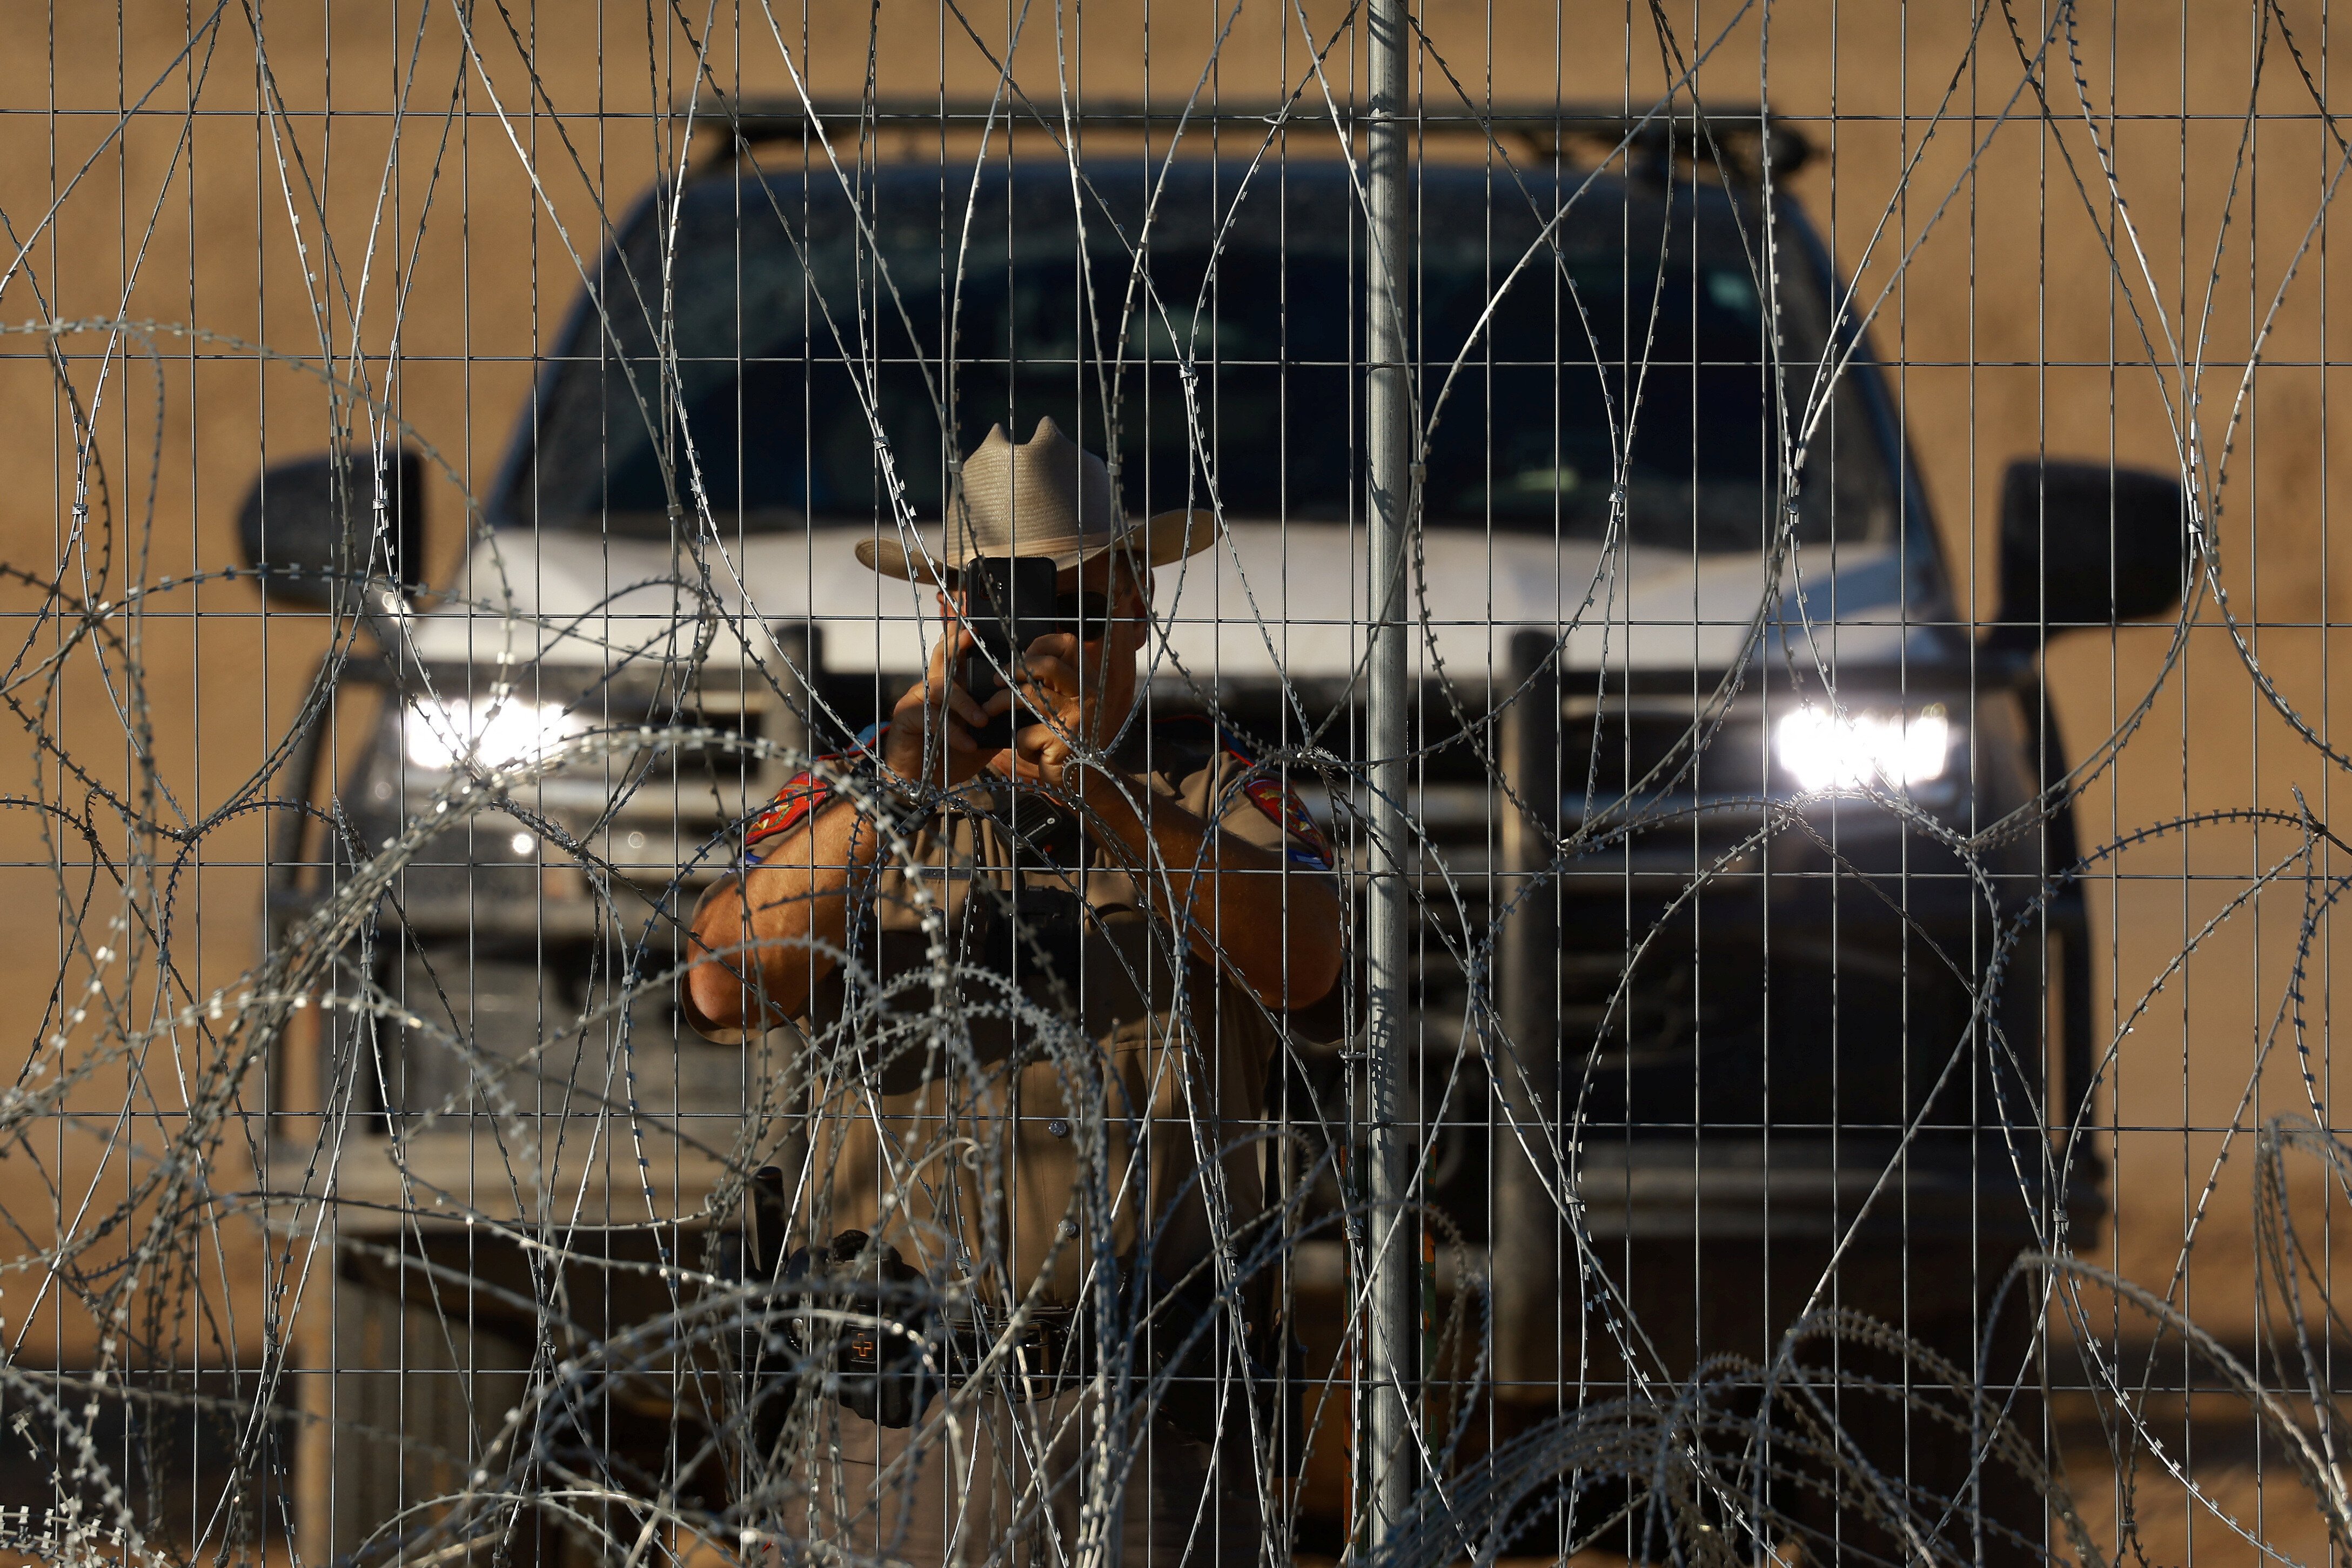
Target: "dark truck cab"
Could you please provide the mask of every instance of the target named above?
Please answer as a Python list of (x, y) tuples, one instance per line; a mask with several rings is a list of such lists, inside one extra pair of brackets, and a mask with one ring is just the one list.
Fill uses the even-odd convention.
[[(1803, 143), (1731, 117), (1697, 158), (1688, 132), (1546, 112), (1497, 120), (1521, 166), (1433, 159), (1420, 168), (1412, 320), (1422, 351), (1414, 865), (1425, 909), (1415, 1036), (1426, 1198), (1492, 1270), (1501, 1393), (1571, 1400), (1585, 1273), (1550, 1192), (1564, 1192), (1585, 1239), (1683, 1364), (1729, 1338), (1752, 1353), (1849, 1234), (1983, 1275), (2098, 1215), (2099, 1166), (2069, 1131), (2088, 1115), (2091, 987), (2075, 837), (2036, 656), (2045, 636), (2169, 609), (2185, 574), (2182, 493), (2169, 478), (2033, 459), (2013, 467), (2000, 496), (2001, 605), (1990, 627), (1963, 617), (1892, 395), (1822, 243), (1785, 191), (1761, 201), (1761, 150), (1789, 173)], [(1364, 607), (1360, 211), (1341, 160), (1291, 151), (1254, 163), (1265, 117), (1239, 114), (1240, 155), (1087, 161), (1082, 187), (1057, 159), (833, 167), (793, 113), (743, 114), (724, 153), (636, 208), (549, 357), (459, 577), (426, 606), (378, 614), (386, 658), (346, 676), (385, 687), (376, 739), (331, 801), (349, 845), (381, 845), (463, 770), (656, 723), (829, 751), (877, 715), (919, 668), (928, 606), (850, 558), (854, 541), (940, 511), (952, 445), (1051, 416), (1091, 449), (1115, 448), (1129, 510), (1215, 502), (1228, 542), (1160, 580), (1150, 701), (1218, 711), (1267, 749), (1360, 868), (1353, 779)], [(430, 1026), (330, 1029), (323, 1080), (352, 1083), (372, 1139), (457, 1170), (491, 1124), (531, 1121), (543, 1190), (598, 1194), (614, 1225), (685, 1213), (744, 1168), (746, 1111), (775, 1115), (774, 1062), (683, 1030), (667, 992), (678, 919), (729, 859), (728, 834), (781, 783), (781, 768), (719, 745), (610, 750), (452, 829), (410, 864), (355, 969)], [(355, 563), (342, 507), (316, 466), (268, 475), (247, 510), (253, 560), (299, 593), (287, 567)], [(1300, 1042), (1284, 1111), (1346, 1138), (1346, 1050)], [(273, 873), (273, 909), (310, 908), (338, 873), (293, 842)], [(594, 1174), (615, 1139), (670, 1174), (661, 1193)], [(1298, 1250), (1297, 1289), (1333, 1285), (1346, 1268), (1326, 1226)], [(1848, 1301), (1899, 1316), (1909, 1262)], [(1602, 169), (1552, 154), (1595, 140), (1626, 153)], [(1709, 1288), (1707, 1278), (1786, 1276), (1768, 1295)]]

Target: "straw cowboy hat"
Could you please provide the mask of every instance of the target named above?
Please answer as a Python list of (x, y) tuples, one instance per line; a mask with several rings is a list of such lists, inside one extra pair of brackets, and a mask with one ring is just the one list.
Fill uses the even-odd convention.
[(1116, 548), (1129, 548), (1144, 565), (1166, 565), (1206, 547), (1217, 535), (1215, 517), (1206, 510), (1179, 510), (1130, 524), (1122, 515), (1106, 463), (1069, 440), (1050, 417), (1041, 419), (1031, 440), (1016, 447), (996, 425), (963, 465), (947, 524), (920, 528), (921, 549), (912, 550), (900, 539), (861, 540), (855, 552), (865, 565), (893, 577), (938, 583), (976, 556), (1048, 556), (1066, 568)]

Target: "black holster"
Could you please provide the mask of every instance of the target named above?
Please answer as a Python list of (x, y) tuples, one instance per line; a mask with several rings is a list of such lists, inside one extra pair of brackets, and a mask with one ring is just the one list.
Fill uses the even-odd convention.
[[(1145, 1310), (1151, 1312), (1150, 1374), (1162, 1379), (1157, 1409), (1177, 1430), (1202, 1443), (1247, 1450), (1253, 1447), (1251, 1411), (1255, 1406), (1256, 1431), (1265, 1436), (1279, 1474), (1295, 1476), (1304, 1449), (1303, 1346), (1288, 1337), (1278, 1313), (1243, 1323), (1239, 1359), (1233, 1354), (1233, 1314), (1218, 1300), (1213, 1281), (1197, 1275), (1183, 1287), (1155, 1290)], [(1236, 1370), (1246, 1373), (1246, 1390), (1235, 1385)]]
[[(929, 1282), (890, 1247), (855, 1229), (781, 1258), (787, 1212), (782, 1172), (764, 1166), (751, 1181), (744, 1256), (747, 1279), (772, 1282), (771, 1304), (745, 1356), (746, 1394), (762, 1452), (771, 1447), (803, 1394), (814, 1390), (882, 1426), (903, 1429), (919, 1420), (935, 1394), (974, 1375), (996, 1347), (1001, 1331), (985, 1321), (941, 1314)], [(1295, 1475), (1305, 1447), (1303, 1349), (1277, 1316), (1244, 1324), (1239, 1359), (1233, 1354), (1234, 1319), (1205, 1276), (1174, 1288), (1121, 1270), (1129, 1331), (1141, 1333), (1149, 1319), (1150, 1352), (1134, 1371), (1158, 1384), (1157, 1412), (1179, 1431), (1204, 1444), (1251, 1448), (1252, 1407), (1279, 1474)], [(1084, 1386), (1100, 1367), (1089, 1310), (1055, 1309), (1033, 1314), (1012, 1353), (997, 1357), (997, 1375), (1015, 1398), (1049, 1397)], [(1237, 1370), (1246, 1373), (1246, 1393), (1233, 1382)]]

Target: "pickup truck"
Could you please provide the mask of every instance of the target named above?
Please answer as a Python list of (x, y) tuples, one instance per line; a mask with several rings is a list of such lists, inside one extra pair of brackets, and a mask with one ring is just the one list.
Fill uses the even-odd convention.
[[(1431, 121), (1412, 252), (1421, 434), (1412, 607), (1419, 627), (1412, 869), (1426, 911), (1412, 1035), (1430, 1228), (1492, 1285), (1499, 1406), (1559, 1410), (1626, 1373), (1594, 1310), (1605, 1272), (1676, 1376), (1717, 1351), (1762, 1355), (1852, 1236), (1837, 1299), (1963, 1350), (2006, 1260), (2098, 1218), (2100, 1168), (2069, 1135), (2089, 1110), (2092, 988), (2071, 809), (2035, 656), (2048, 636), (2170, 609), (2185, 580), (2183, 495), (2172, 478), (2031, 457), (2000, 492), (2000, 605), (1991, 624), (1965, 616), (1893, 395), (1829, 252), (1785, 189), (1805, 143), (1752, 113), (1691, 124), (1537, 110), (1458, 121)], [(700, 742), (606, 745), (434, 837), (406, 866), (347, 967), (409, 1016), (325, 1026), (310, 1082), (340, 1087), (352, 1131), (342, 1162), (344, 1290), (383, 1342), (427, 1339), (403, 1247), (530, 1293), (549, 1283), (446, 1220), (469, 1204), (624, 1255), (759, 1162), (746, 1128), (789, 1119), (777, 1045), (709, 1045), (681, 1026), (668, 991), (679, 920), (783, 773), (734, 738), (825, 752), (874, 720), (921, 665), (929, 605), (856, 562), (853, 544), (940, 511), (953, 450), (1047, 416), (1116, 464), (1129, 510), (1213, 504), (1225, 522), (1219, 548), (1160, 576), (1148, 691), (1155, 710), (1208, 710), (1283, 766), (1355, 874), (1364, 863), (1352, 772), (1366, 632), (1361, 200), (1330, 124), (1267, 150), (1265, 110), (1195, 115), (1176, 157), (1087, 157), (1078, 173), (1028, 125), (1020, 155), (832, 163), (801, 108), (740, 106), (717, 151), (630, 212), (550, 351), (454, 580), (411, 582), (425, 472), (415, 458), (308, 459), (265, 473), (245, 511), (248, 556), (281, 603), (341, 605), (377, 639), (333, 673), (373, 729), (356, 764), (306, 783), (339, 829), (280, 845), (269, 892), (282, 931), (465, 772), (649, 726)], [(1281, 1112), (1344, 1155), (1349, 1052), (1301, 1038), (1278, 1078)], [(425, 1481), (350, 1438), (336, 1447), (333, 1549), (347, 1550)], [(1291, 1289), (1340, 1304), (1342, 1162), (1299, 1157), (1291, 1176), (1316, 1182)], [(516, 1380), (535, 1325), (485, 1298), (468, 1307), (477, 1349), (404, 1352)], [(929, 105), (819, 114), (837, 133), (902, 119), (969, 139), (983, 110)], [(1087, 131), (1169, 133), (1173, 115), (1097, 105)], [(460, 1457), (483, 1437), (445, 1404), (436, 1439)], [(599, 1285), (614, 1321), (661, 1304)], [(364, 1193), (413, 1221), (367, 1230)]]

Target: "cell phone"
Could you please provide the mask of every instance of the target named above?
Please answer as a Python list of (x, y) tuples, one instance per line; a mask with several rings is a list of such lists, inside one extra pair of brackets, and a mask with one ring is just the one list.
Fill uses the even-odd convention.
[[(1059, 569), (1050, 557), (974, 557), (961, 574), (965, 624), (973, 634), (974, 647), (965, 657), (962, 683), (982, 706), (1006, 686), (1000, 671), (1012, 671), (1022, 654), (1040, 637), (1075, 631), (1083, 642), (1099, 639), (1108, 628), (1109, 604), (1107, 595), (1086, 592), (1062, 593), (1058, 587)], [(1012, 744), (1016, 718), (1010, 709), (972, 730), (976, 741), (982, 750), (1001, 750)]]

